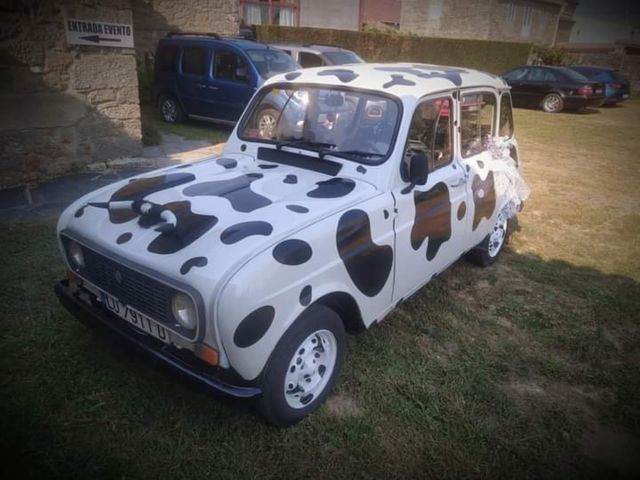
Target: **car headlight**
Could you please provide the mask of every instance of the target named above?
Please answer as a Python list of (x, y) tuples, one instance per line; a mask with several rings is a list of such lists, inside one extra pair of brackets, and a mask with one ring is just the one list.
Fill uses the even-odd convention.
[(84, 256), (82, 248), (76, 241), (70, 240), (67, 246), (68, 255), (71, 263), (73, 267), (77, 269), (84, 268), (85, 264)]
[(194, 303), (190, 297), (182, 293), (177, 293), (172, 300), (172, 311), (174, 318), (178, 321), (180, 325), (189, 330), (193, 330), (196, 326), (197, 320), (196, 309)]

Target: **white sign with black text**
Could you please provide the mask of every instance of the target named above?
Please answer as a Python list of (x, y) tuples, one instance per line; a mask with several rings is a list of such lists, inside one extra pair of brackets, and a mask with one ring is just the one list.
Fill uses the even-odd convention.
[(83, 20), (68, 18), (64, 19), (67, 42), (70, 45), (87, 45), (104, 47), (133, 48), (134, 46), (132, 25), (88, 20)]

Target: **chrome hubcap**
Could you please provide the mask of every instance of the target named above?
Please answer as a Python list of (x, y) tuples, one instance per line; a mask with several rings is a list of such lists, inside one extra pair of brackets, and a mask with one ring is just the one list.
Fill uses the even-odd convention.
[(271, 114), (267, 113), (262, 115), (259, 120), (259, 126), (258, 124), (259, 132), (261, 138), (273, 138), (276, 124), (276, 118)]
[(559, 108), (560, 102), (560, 98), (555, 95), (548, 97), (545, 102), (545, 107), (546, 105), (547, 110), (556, 110)]
[(500, 251), (504, 242), (506, 237), (507, 227), (507, 221), (502, 214), (499, 214), (495, 225), (493, 230), (490, 235), (488, 245), (488, 255), (491, 257), (495, 257)]
[(299, 345), (290, 361), (285, 378), (284, 388), (285, 398), (289, 406), (296, 409), (303, 408), (312, 402), (325, 388), (334, 370), (337, 356), (337, 342), (333, 333), (327, 330), (320, 330), (311, 334)]
[(163, 117), (166, 121), (171, 122), (175, 122), (177, 118), (177, 106), (174, 101), (169, 100), (165, 100), (162, 105), (162, 109), (161, 109)]

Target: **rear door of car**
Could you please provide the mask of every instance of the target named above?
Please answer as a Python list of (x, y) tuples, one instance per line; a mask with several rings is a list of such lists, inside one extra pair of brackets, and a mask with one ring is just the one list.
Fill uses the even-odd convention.
[[(425, 97), (420, 101), (413, 114), (407, 139), (397, 140), (406, 142), (400, 170), (400, 181), (393, 190), (397, 211), (394, 224), (396, 235), (396, 280), (393, 297), (396, 301), (410, 294), (453, 262), (464, 252), (468, 230), (468, 224), (465, 214), (467, 210), (467, 175), (458, 160), (456, 135), (457, 115), (454, 92)], [(428, 177), (426, 183), (409, 190), (409, 166), (413, 155), (422, 155), (428, 167)]]
[(209, 101), (207, 87), (210, 80), (210, 67), (212, 51), (205, 42), (199, 43), (182, 44), (180, 56), (178, 80), (178, 90), (179, 98), (188, 115), (205, 116), (209, 110)]

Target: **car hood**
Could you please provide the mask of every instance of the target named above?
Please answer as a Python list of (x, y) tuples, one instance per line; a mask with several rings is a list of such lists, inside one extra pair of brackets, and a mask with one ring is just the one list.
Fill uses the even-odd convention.
[(358, 203), (379, 193), (373, 185), (358, 179), (327, 175), (305, 169), (273, 163), (257, 162), (247, 155), (226, 155), (187, 165), (183, 165), (150, 173), (120, 182), (87, 195), (66, 210), (59, 223), (59, 230), (108, 252), (115, 258), (123, 258), (173, 278), (199, 277), (209, 282), (220, 279), (236, 266), (308, 225), (320, 219)]

